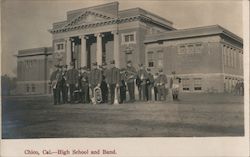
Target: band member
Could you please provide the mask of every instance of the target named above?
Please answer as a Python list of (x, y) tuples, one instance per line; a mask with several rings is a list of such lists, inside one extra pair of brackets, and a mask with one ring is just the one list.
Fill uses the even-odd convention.
[(80, 70), (79, 86), (80, 88), (81, 93), (80, 100), (81, 98), (81, 103), (88, 103), (89, 86), (88, 79), (88, 73), (86, 72), (87, 68), (86, 65), (85, 67), (81, 67)]
[(167, 78), (165, 74), (163, 73), (163, 69), (160, 69), (159, 71), (159, 75), (157, 79), (157, 84), (158, 96), (158, 100), (161, 101), (162, 99), (163, 96), (163, 101), (167, 100), (166, 99), (167, 91), (166, 93), (167, 87)]
[(70, 92), (70, 103), (75, 103), (74, 93), (75, 91), (78, 87), (78, 79), (79, 75), (78, 70), (75, 69), (74, 64), (72, 61), (70, 64), (70, 69), (67, 71), (66, 76), (66, 82)]
[(115, 90), (119, 87), (120, 75), (120, 70), (116, 67), (115, 66), (115, 62), (114, 60), (110, 62), (111, 66), (112, 67), (108, 70), (107, 81), (110, 91), (111, 99), (111, 104), (114, 104), (115, 92), (118, 92)]
[(100, 89), (101, 87), (102, 95), (102, 103), (108, 103), (108, 88), (106, 78), (108, 74), (107, 64), (104, 62), (102, 65), (102, 79)]
[(148, 68), (147, 69), (148, 75), (147, 73), (148, 77), (146, 81), (146, 90), (147, 92), (146, 93), (147, 101), (152, 101), (152, 90), (154, 83), (154, 79), (152, 73), (151, 75), (151, 70), (152, 69)]
[(157, 83), (157, 79), (159, 75), (159, 73), (155, 73), (154, 78), (154, 100), (157, 101), (158, 100), (158, 96)]
[(139, 77), (141, 84), (140, 82), (139, 91), (139, 100), (147, 101), (146, 100), (146, 81), (148, 78), (148, 77), (147, 73), (143, 64), (140, 64), (139, 66), (140, 68), (138, 72), (138, 79)]
[(67, 103), (68, 101), (68, 90), (66, 80), (67, 66), (68, 65), (63, 65), (62, 68), (62, 84), (61, 82), (62, 86), (61, 89), (62, 87), (62, 96), (63, 104)]
[[(87, 102), (85, 103), (90, 103), (91, 101), (90, 96), (90, 92), (89, 92), (90, 90), (89, 86), (88, 87), (87, 96)], [(90, 83), (89, 79), (90, 73), (90, 68), (86, 68), (86, 72), (88, 77), (88, 85), (91, 84)]]
[(135, 86), (134, 81), (136, 78), (137, 77), (136, 70), (133, 66), (131, 61), (129, 61), (127, 62), (126, 75), (126, 82), (128, 89), (129, 96), (129, 100), (130, 102), (134, 102), (135, 100)]
[(179, 86), (181, 85), (179, 85), (181, 82), (181, 78), (177, 77), (175, 71), (173, 71), (172, 74), (173, 75), (171, 79), (170, 80), (170, 88), (172, 89), (172, 93), (173, 101), (174, 101), (178, 100), (179, 90)]
[(94, 88), (98, 86), (99, 87), (100, 87), (102, 79), (102, 73), (100, 69), (98, 68), (97, 63), (98, 62), (96, 62), (92, 64), (93, 68), (90, 72), (89, 77), (89, 85), (92, 91), (92, 97), (94, 97)]
[(120, 74), (120, 83), (119, 88), (120, 86), (120, 103), (124, 103), (126, 100), (126, 82), (125, 84), (126, 77), (126, 70), (125, 69), (121, 69)]
[(53, 90), (53, 95), (54, 105), (56, 105), (60, 104), (60, 82), (62, 79), (62, 74), (61, 67), (59, 65), (55, 65), (56, 69), (51, 75), (50, 80), (50, 84)]

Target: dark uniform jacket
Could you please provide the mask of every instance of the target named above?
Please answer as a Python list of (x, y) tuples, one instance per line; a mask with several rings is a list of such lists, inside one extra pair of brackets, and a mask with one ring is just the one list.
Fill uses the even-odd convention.
[(138, 72), (138, 78), (140, 79), (141, 83), (142, 84), (146, 84), (146, 81), (148, 77), (148, 74), (145, 69), (140, 69)]
[(87, 72), (85, 72), (81, 74), (79, 79), (79, 83), (80, 87), (87, 86), (88, 86), (88, 76)]
[(148, 85), (153, 85), (154, 83), (154, 78), (152, 74), (150, 73), (148, 73), (147, 84)]
[(160, 74), (156, 80), (157, 85), (161, 85), (159, 86), (167, 84), (168, 80), (167, 82), (167, 78), (165, 74)]
[(96, 68), (96, 69), (91, 70), (91, 71), (89, 75), (89, 82), (92, 86), (93, 85), (101, 84), (102, 78), (102, 74), (101, 70)]
[(53, 85), (54, 87), (55, 83), (58, 88), (59, 84), (60, 86), (63, 78), (62, 72), (61, 72), (58, 70), (54, 71), (51, 75), (50, 80), (52, 83), (52, 87)]
[(67, 84), (77, 84), (78, 82), (79, 74), (77, 70), (75, 69), (69, 69), (66, 74), (66, 80)]
[(131, 66), (132, 67), (127, 67), (126, 72), (126, 79), (125, 80), (127, 83), (134, 82), (135, 78), (136, 80), (137, 73), (135, 68)]
[(107, 71), (107, 83), (110, 84), (119, 84), (120, 80), (120, 70), (118, 68), (114, 67), (110, 69)]

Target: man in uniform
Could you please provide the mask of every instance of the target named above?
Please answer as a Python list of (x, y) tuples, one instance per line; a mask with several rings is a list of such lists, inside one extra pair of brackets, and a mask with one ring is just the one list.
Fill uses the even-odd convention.
[(125, 102), (126, 100), (126, 82), (125, 84), (126, 76), (126, 69), (121, 69), (120, 72), (120, 85), (119, 83), (120, 91), (120, 102), (121, 104)]
[(61, 67), (59, 65), (55, 65), (56, 69), (51, 75), (50, 80), (50, 84), (53, 90), (53, 93), (54, 105), (56, 105), (60, 104), (60, 95), (61, 89), (60, 89), (62, 78), (62, 74)]
[(157, 83), (157, 79), (159, 75), (159, 73), (155, 73), (154, 78), (154, 100), (157, 101), (158, 100), (158, 96)]
[(174, 70), (172, 73), (172, 75), (173, 75), (171, 79), (170, 80), (170, 88), (172, 89), (172, 93), (173, 101), (177, 101), (178, 100), (179, 90), (179, 85), (181, 81), (181, 79), (174, 74), (176, 74)]
[(101, 70), (102, 68), (102, 79), (100, 89), (101, 87), (102, 95), (102, 103), (108, 103), (108, 88), (106, 79), (108, 74), (107, 64), (104, 62), (102, 65)]
[(79, 74), (78, 70), (75, 69), (74, 64), (72, 61), (70, 64), (70, 68), (67, 72), (66, 75), (66, 79), (67, 85), (69, 89), (70, 93), (70, 103), (75, 103), (74, 93), (76, 89), (77, 89), (79, 85), (78, 82)]
[(131, 61), (128, 61), (127, 64), (126, 72), (126, 76), (125, 80), (128, 88), (129, 98), (130, 100), (128, 101), (133, 102), (135, 101), (135, 87), (134, 80), (136, 79), (137, 73), (136, 75), (136, 70), (133, 66)]
[(147, 101), (146, 100), (146, 81), (148, 78), (148, 77), (147, 73), (143, 64), (140, 64), (139, 66), (140, 68), (138, 72), (138, 79), (139, 77), (141, 84), (140, 82), (139, 91), (139, 100)]
[(102, 79), (102, 74), (101, 70), (97, 67), (97, 62), (95, 62), (92, 64), (93, 68), (90, 72), (89, 77), (89, 85), (91, 89), (92, 93), (92, 97), (94, 97), (94, 88), (98, 86), (99, 87), (100, 87)]
[(157, 83), (158, 97), (159, 101), (160, 101), (162, 100), (161, 98), (163, 97), (163, 101), (167, 100), (166, 99), (167, 92), (166, 91), (167, 87), (166, 89), (167, 85), (167, 78), (165, 74), (163, 73), (163, 69), (160, 69), (159, 71), (159, 75), (157, 79)]
[(62, 87), (62, 96), (63, 104), (67, 103), (68, 101), (68, 90), (66, 82), (66, 77), (67, 69), (67, 65), (63, 65), (62, 68), (62, 84), (61, 82), (62, 86), (61, 89)]
[(81, 103), (88, 103), (89, 86), (88, 79), (88, 73), (86, 72), (87, 68), (86, 65), (85, 67), (81, 67), (80, 75), (79, 84), (80, 89), (81, 93)]
[(149, 68), (147, 68), (148, 77), (146, 81), (146, 89), (147, 93), (146, 91), (147, 101), (152, 101), (152, 90), (154, 83), (154, 79), (152, 74), (151, 73), (151, 69)]
[(111, 100), (111, 104), (114, 104), (115, 96), (115, 92), (117, 92), (117, 90), (115, 90), (119, 87), (120, 77), (120, 70), (116, 67), (115, 66), (115, 62), (114, 60), (110, 62), (111, 66), (111, 67), (108, 71), (107, 80), (108, 86), (110, 90)]

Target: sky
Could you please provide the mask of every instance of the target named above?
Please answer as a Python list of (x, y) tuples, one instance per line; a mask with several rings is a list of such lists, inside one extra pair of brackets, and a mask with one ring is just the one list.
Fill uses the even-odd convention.
[[(2, 75), (5, 74), (12, 76), (16, 76), (16, 59), (15, 55), (17, 54), (18, 50), (41, 47), (50, 47), (52, 44), (52, 37), (48, 30), (52, 27), (52, 23), (60, 21), (66, 20), (66, 12), (72, 10), (93, 6), (106, 3), (112, 2), (115, 0), (34, 0), (2, 0), (1, 11), (1, 44), (2, 48), (1, 55), (1, 61)], [(225, 0), (219, 1), (198, 0), (188, 1), (146, 0), (118, 0), (120, 10), (139, 7), (154, 13), (173, 22), (173, 26), (178, 29), (197, 27), (218, 24), (239, 36), (242, 37), (243, 32), (242, 27), (242, 1), (229, 1)]]

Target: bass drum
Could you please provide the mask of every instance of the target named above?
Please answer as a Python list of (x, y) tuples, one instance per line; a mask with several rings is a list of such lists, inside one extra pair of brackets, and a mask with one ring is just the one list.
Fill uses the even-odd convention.
[(99, 87), (95, 87), (94, 90), (94, 98), (96, 103), (98, 103), (98, 104), (102, 102), (102, 95), (101, 88)]

